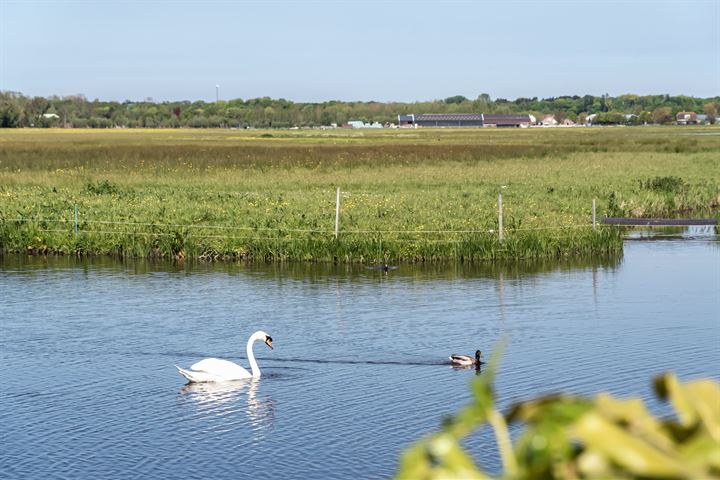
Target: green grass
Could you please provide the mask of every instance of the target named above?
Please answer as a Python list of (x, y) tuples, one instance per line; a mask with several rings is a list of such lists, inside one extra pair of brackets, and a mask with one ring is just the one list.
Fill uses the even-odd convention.
[[(590, 229), (592, 198), (597, 198), (598, 216), (717, 216), (720, 202), (720, 128), (593, 128), (587, 129), (323, 131), (264, 131), (202, 130), (0, 130), (0, 251), (15, 252), (283, 260), (337, 261), (348, 262), (462, 260), (553, 257), (617, 254), (622, 247), (619, 229)], [(334, 240), (335, 186), (342, 187), (340, 237)], [(503, 193), (504, 243), (497, 240), (497, 193)], [(74, 235), (73, 205), (79, 208), (79, 233)]]

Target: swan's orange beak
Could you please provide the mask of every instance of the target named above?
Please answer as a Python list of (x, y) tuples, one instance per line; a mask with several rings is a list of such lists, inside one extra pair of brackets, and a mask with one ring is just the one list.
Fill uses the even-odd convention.
[(267, 337), (265, 341), (265, 344), (272, 349), (273, 349), (272, 342), (272, 338), (268, 337)]

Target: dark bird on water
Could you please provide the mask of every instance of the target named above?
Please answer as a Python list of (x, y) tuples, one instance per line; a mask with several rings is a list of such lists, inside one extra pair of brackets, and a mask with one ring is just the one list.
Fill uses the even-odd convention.
[(372, 270), (379, 270), (385, 272), (383, 273), (388, 273), (389, 271), (394, 270), (398, 268), (397, 266), (391, 266), (387, 264), (384, 264), (380, 265), (368, 266), (365, 268)]
[(474, 358), (468, 355), (456, 354), (452, 354), (449, 358), (452, 365), (457, 366), (478, 366), (483, 363), (481, 360), (481, 354), (482, 354), (480, 350), (476, 350)]

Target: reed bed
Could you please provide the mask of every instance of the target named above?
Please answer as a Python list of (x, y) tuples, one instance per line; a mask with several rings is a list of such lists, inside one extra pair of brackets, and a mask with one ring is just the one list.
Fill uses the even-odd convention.
[[(17, 252), (215, 259), (219, 258), (356, 262), (423, 261), (566, 257), (617, 254), (622, 250), (621, 230), (591, 226), (591, 201), (596, 197), (598, 216), (639, 216), (718, 215), (720, 192), (720, 128), (611, 128), (603, 129), (512, 130), (286, 131), (171, 130), (136, 131), (46, 130), (0, 131), (0, 251)], [(503, 193), (504, 241), (498, 241), (497, 193)], [(336, 185), (342, 188), (339, 237), (334, 236)], [(78, 207), (78, 229), (75, 233), (74, 207)]]

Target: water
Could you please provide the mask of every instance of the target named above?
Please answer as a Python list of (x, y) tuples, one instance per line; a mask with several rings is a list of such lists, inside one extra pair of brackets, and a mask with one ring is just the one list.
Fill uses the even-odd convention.
[[(590, 263), (545, 263), (484, 266), (424, 267), (403, 266), (387, 273), (358, 267), (306, 266), (178, 265), (50, 258), (7, 257), (0, 260), (0, 470), (3, 478), (387, 478), (395, 473), (399, 452), (470, 400), (468, 385), (474, 370), (454, 370), (445, 364), (448, 353), (490, 352), (501, 339), (508, 339), (496, 385), (504, 409), (512, 402), (555, 391), (590, 394), (603, 390), (646, 398), (656, 412), (663, 407), (652, 399), (651, 376), (671, 370), (684, 379), (720, 375), (720, 249), (712, 236), (659, 242), (627, 242), (624, 258)], [(218, 356), (244, 364), (246, 338), (260, 327), (274, 337), (274, 351), (259, 343), (254, 347), (263, 375), (261, 381), (216, 385), (186, 386), (173, 365), (187, 366), (206, 356)], [(474, 435), (465, 445), (483, 467), (493, 472), (499, 465), (491, 434)]]

